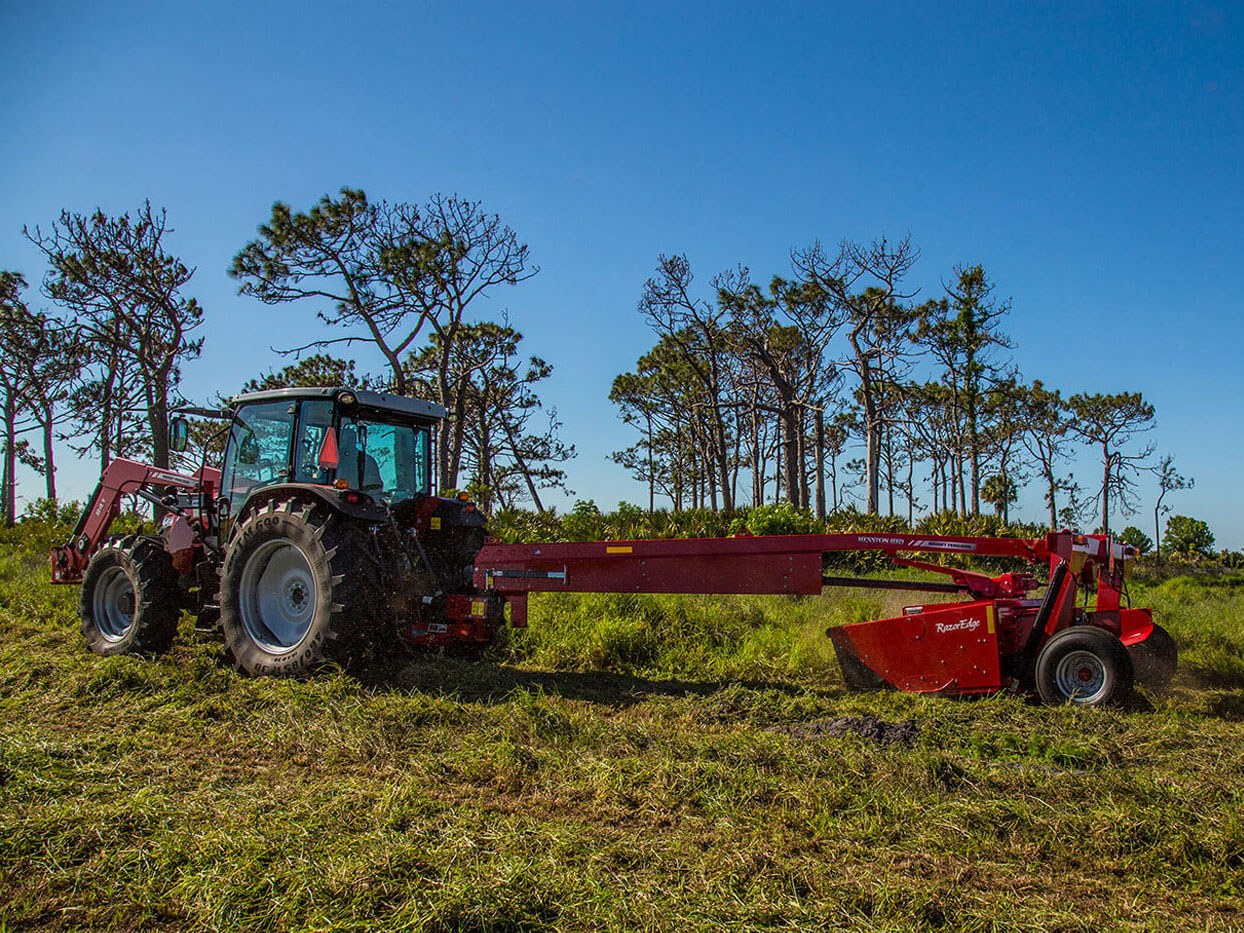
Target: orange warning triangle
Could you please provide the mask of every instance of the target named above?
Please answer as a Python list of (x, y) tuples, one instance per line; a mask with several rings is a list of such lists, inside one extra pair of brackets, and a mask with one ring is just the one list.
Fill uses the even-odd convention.
[(324, 469), (337, 469), (339, 465), (339, 455), (335, 432), (333, 428), (329, 427), (324, 437), (318, 456), (319, 466)]

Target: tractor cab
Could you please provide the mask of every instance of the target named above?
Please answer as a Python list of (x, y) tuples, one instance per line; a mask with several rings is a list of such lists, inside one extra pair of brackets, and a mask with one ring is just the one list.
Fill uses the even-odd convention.
[(338, 491), (348, 503), (378, 503), (389, 506), (434, 493), (433, 450), (436, 425), (445, 417), (444, 409), (432, 403), (389, 394), (344, 388), (289, 388), (248, 393), (231, 399), (232, 420), (223, 453), (218, 511), (222, 523), (237, 517), (245, 503), (266, 487), (287, 484), (308, 484)]

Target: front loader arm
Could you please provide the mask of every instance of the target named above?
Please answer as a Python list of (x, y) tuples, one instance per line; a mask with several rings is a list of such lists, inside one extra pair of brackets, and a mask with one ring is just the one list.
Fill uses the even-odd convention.
[(87, 502), (70, 538), (65, 544), (52, 547), (51, 553), (52, 583), (80, 583), (91, 556), (103, 543), (113, 522), (119, 514), (121, 496), (140, 492), (152, 486), (173, 487), (197, 491), (209, 497), (219, 485), (220, 472), (207, 466), (192, 476), (122, 458), (112, 460), (105, 470), (96, 488)]

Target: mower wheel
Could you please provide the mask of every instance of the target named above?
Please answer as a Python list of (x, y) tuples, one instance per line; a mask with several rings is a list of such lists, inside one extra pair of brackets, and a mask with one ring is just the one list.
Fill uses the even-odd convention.
[(81, 630), (89, 649), (96, 654), (109, 655), (128, 653), (157, 654), (168, 650), (176, 635), (181, 609), (176, 574), (169, 555), (160, 543), (140, 538), (128, 546), (121, 541), (110, 542), (93, 555), (84, 576), (80, 597)]
[(348, 666), (371, 658), (379, 640), (378, 609), (384, 602), (368, 550), (370, 542), (362, 526), (321, 503), (293, 498), (269, 501), (241, 515), (224, 560), (220, 597), (220, 625), (225, 642), (237, 668), (250, 675), (301, 676), (327, 661)]
[(1136, 683), (1155, 692), (1160, 692), (1168, 686), (1176, 670), (1178, 661), (1178, 651), (1173, 639), (1165, 629), (1155, 624), (1150, 635), (1145, 641), (1130, 645), (1127, 649), (1133, 666)]
[(1115, 636), (1103, 629), (1082, 625), (1067, 629), (1053, 636), (1038, 654), (1035, 674), (1036, 686), (1041, 699), (1048, 704), (1065, 704), (1094, 707), (1123, 703), (1129, 695), (1133, 681), (1133, 668), (1127, 650)]

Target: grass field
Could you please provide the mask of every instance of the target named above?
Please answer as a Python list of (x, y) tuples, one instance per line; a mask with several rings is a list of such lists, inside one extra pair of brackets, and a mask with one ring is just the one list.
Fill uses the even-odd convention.
[(85, 653), (76, 629), (75, 590), (46, 585), (42, 542), (0, 541), (0, 929), (409, 929), (452, 930), (835, 929), (1072, 930), (1129, 927), (1158, 930), (1244, 929), (1244, 581), (1179, 577), (1132, 589), (1135, 601), (1152, 606), (1180, 644), (1182, 668), (1172, 692), (1129, 711), (1040, 708), (1009, 697), (970, 702), (845, 692), (823, 628), (893, 609), (902, 599), (848, 591), (817, 599), (546, 597), (533, 600), (532, 624), (479, 665), (432, 657), (397, 661), (363, 679), (331, 673), (303, 682), (244, 679), (221, 664), (219, 645), (183, 638), (165, 659), (98, 658)]

